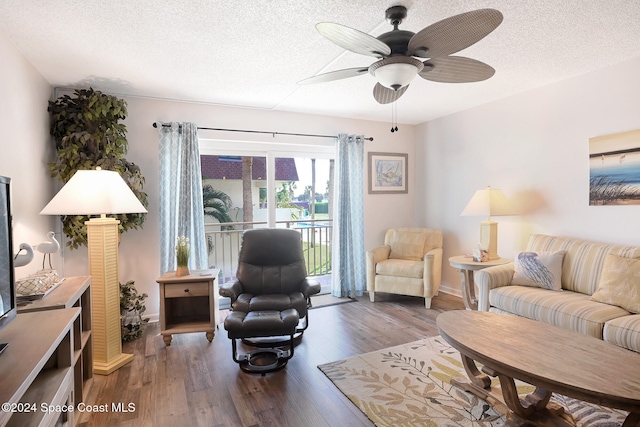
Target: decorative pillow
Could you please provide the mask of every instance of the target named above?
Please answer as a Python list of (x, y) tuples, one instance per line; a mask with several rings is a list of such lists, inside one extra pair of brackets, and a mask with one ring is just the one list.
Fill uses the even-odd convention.
[(516, 253), (514, 259), (515, 272), (511, 283), (517, 285), (530, 286), (559, 291), (562, 290), (561, 284), (562, 266), (565, 251), (543, 252), (526, 251)]
[(632, 313), (640, 313), (640, 259), (626, 258), (609, 254), (605, 259), (597, 290), (592, 296), (592, 300), (612, 305), (618, 306)]

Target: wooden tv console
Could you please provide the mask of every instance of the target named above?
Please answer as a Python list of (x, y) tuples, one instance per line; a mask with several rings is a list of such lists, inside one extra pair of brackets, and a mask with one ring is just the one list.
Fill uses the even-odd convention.
[(65, 426), (73, 426), (74, 418), (74, 371), (73, 367), (74, 347), (74, 324), (81, 314), (81, 308), (71, 308), (58, 310), (18, 314), (15, 319), (0, 332), (0, 342), (8, 342), (8, 347), (0, 356), (0, 401), (2, 405), (0, 412), (0, 426), (60, 425)]
[(74, 399), (76, 404), (83, 402), (87, 395), (89, 386), (93, 377), (92, 328), (91, 285), (91, 276), (76, 276), (67, 278), (51, 292), (42, 298), (33, 301), (26, 305), (18, 307), (18, 313), (22, 313), (78, 307), (82, 309), (80, 316), (74, 321), (74, 355), (73, 359), (74, 375), (74, 388), (75, 392)]

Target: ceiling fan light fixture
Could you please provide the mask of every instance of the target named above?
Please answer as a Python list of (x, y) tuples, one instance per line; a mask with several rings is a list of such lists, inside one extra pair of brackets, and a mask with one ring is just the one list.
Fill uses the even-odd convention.
[(411, 57), (405, 56), (396, 56), (383, 59), (374, 63), (369, 67), (369, 71), (378, 81), (382, 85), (388, 88), (396, 91), (403, 87), (407, 86), (424, 67), (422, 62)]
[[(380, 104), (394, 103), (404, 94), (417, 74), (424, 80), (445, 83), (466, 83), (483, 81), (493, 76), (496, 70), (490, 66), (475, 59), (452, 55), (476, 43), (488, 35), (502, 23), (503, 16), (500, 11), (488, 8), (469, 11), (443, 19), (416, 32), (400, 30), (399, 26), (407, 16), (406, 6), (397, 5), (386, 9), (385, 16), (394, 29), (376, 37), (356, 29), (332, 22), (321, 22), (316, 25), (317, 30), (326, 38), (337, 45), (351, 52), (379, 58), (376, 62), (369, 66), (343, 69), (317, 75), (303, 80), (297, 83), (303, 84), (327, 82), (362, 75), (368, 71), (377, 81), (373, 89), (373, 97)], [(422, 63), (418, 58), (428, 59)]]

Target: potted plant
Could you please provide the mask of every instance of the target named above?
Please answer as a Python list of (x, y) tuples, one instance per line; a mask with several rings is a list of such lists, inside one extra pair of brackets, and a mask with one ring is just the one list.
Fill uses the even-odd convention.
[[(50, 134), (54, 137), (57, 159), (49, 164), (52, 177), (56, 178), (64, 184), (79, 170), (89, 170), (97, 167), (118, 172), (144, 206), (148, 207), (147, 194), (142, 191), (145, 180), (138, 165), (124, 159), (128, 149), (126, 134), (126, 126), (119, 122), (127, 117), (126, 101), (90, 88), (74, 91), (74, 96), (65, 95), (48, 103), (48, 110), (51, 114)], [(147, 322), (141, 316), (145, 309), (144, 302), (146, 294), (138, 295), (133, 281), (131, 281), (121, 286), (122, 338), (126, 341), (139, 337), (142, 333)], [(87, 244), (87, 232), (85, 223), (90, 217), (78, 215), (61, 216), (63, 231), (68, 238), (67, 246), (74, 249)], [(140, 228), (146, 219), (144, 213), (114, 215), (119, 222), (119, 232)]]
[(176, 249), (177, 265), (176, 276), (185, 276), (190, 274), (188, 263), (190, 254), (190, 250), (189, 239), (184, 236), (180, 236), (177, 241)]
[(121, 334), (123, 342), (131, 341), (140, 337), (145, 331), (149, 319), (143, 319), (142, 315), (146, 311), (145, 300), (148, 296), (146, 293), (138, 294), (134, 281), (129, 281), (124, 284), (120, 283), (120, 299), (121, 321)]
[[(126, 126), (118, 122), (125, 119), (127, 114), (126, 101), (91, 89), (74, 90), (74, 97), (65, 95), (49, 103), (48, 110), (51, 114), (50, 132), (55, 141), (57, 156), (57, 160), (49, 164), (52, 177), (56, 177), (64, 184), (79, 170), (86, 170), (100, 167), (105, 170), (113, 170), (119, 173), (145, 207), (148, 207), (147, 193), (143, 192), (144, 179), (139, 166), (124, 159), (128, 148), (126, 136)], [(85, 222), (88, 216), (62, 216), (63, 230), (68, 239), (67, 245), (73, 250), (87, 243)], [(140, 228), (145, 220), (145, 213), (115, 215), (120, 222), (119, 227), (120, 232)]]

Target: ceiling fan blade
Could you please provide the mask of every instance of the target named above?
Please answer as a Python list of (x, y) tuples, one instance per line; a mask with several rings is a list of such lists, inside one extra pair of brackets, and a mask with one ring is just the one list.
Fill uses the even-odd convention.
[(343, 79), (357, 76), (368, 73), (368, 67), (358, 67), (356, 68), (351, 68), (338, 70), (317, 75), (307, 78), (296, 83), (300, 84), (311, 84), (320, 83)]
[(470, 58), (454, 56), (448, 56), (440, 58), (433, 58), (424, 62), (425, 66), (419, 74), (424, 79), (437, 82), (448, 83), (461, 83), (482, 81), (492, 77), (495, 73), (495, 69), (488, 65), (480, 61)]
[(391, 53), (391, 49), (386, 43), (382, 42), (374, 37), (358, 30), (335, 23), (324, 22), (316, 24), (317, 30), (325, 37), (334, 43), (350, 51), (360, 54), (382, 58), (387, 56)]
[(412, 55), (431, 58), (445, 56), (455, 53), (472, 45), (486, 36), (499, 26), (503, 19), (502, 13), (494, 9), (479, 9), (446, 18), (427, 27), (415, 34), (409, 41), (408, 50)]
[(401, 97), (405, 92), (410, 85), (405, 86), (401, 88), (396, 91), (388, 88), (384, 86), (377, 82), (373, 90), (373, 95), (376, 101), (381, 104), (386, 104), (391, 103), (395, 101)]

